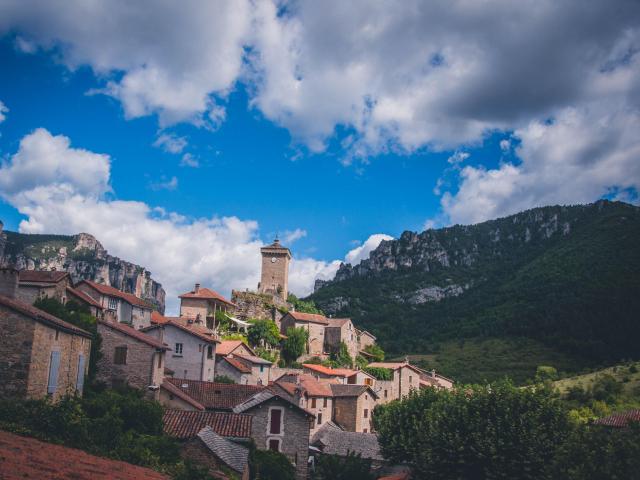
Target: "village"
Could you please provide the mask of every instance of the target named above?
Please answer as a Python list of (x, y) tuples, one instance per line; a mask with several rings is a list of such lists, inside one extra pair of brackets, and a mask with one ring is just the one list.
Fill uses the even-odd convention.
[(385, 464), (372, 421), (374, 407), (408, 396), (411, 391), (428, 388), (452, 389), (453, 381), (433, 371), (425, 371), (407, 361), (383, 361), (374, 335), (361, 329), (348, 318), (330, 318), (319, 313), (299, 312), (287, 300), (290, 251), (277, 240), (262, 249), (261, 280), (256, 291), (233, 291), (231, 300), (196, 282), (193, 289), (180, 295), (179, 317), (165, 316), (140, 298), (103, 283), (85, 280), (73, 284), (69, 272), (4, 269), (0, 272), (0, 325), (4, 333), (0, 345), (0, 397), (49, 398), (53, 403), (68, 395), (82, 395), (90, 361), (92, 334), (33, 306), (37, 300), (52, 299), (64, 304), (74, 302), (85, 307), (96, 319), (101, 343), (96, 380), (113, 389), (130, 387), (143, 391), (146, 398), (157, 401), (164, 407), (164, 432), (180, 441), (182, 455), (207, 466), (213, 474), (221, 467), (231, 469), (242, 478), (248, 478), (248, 442), (253, 442), (258, 449), (282, 452), (294, 466), (296, 479), (308, 478), (318, 456), (356, 454), (370, 461), (381, 479), (387, 473), (403, 473), (403, 469)]

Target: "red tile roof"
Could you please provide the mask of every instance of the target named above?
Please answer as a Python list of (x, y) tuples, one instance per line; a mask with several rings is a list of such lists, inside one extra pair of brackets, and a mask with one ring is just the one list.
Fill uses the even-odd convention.
[(345, 325), (347, 323), (351, 321), (351, 319), (349, 318), (329, 318), (327, 320), (330, 328), (331, 327), (341, 327)]
[(326, 375), (331, 376), (348, 377), (353, 375), (357, 373), (357, 370), (348, 369), (332, 368), (326, 367), (322, 365), (316, 364), (302, 364), (303, 368), (317, 372)]
[(57, 283), (70, 275), (65, 271), (51, 271), (29, 270), (21, 270), (19, 273), (19, 282), (42, 283)]
[(216, 349), (216, 355), (220, 355), (223, 356), (231, 354), (235, 349), (243, 345), (253, 354), (255, 354), (251, 348), (240, 340), (222, 340)]
[(119, 461), (98, 457), (79, 450), (44, 442), (34, 439), (0, 431), (0, 478), (4, 480), (22, 480), (26, 478), (56, 480), (70, 479), (83, 480), (164, 480), (169, 478), (161, 473), (145, 468)]
[(333, 396), (330, 384), (326, 382), (321, 382), (311, 375), (305, 374), (300, 374), (298, 375), (290, 375), (284, 376), (275, 382), (275, 384), (283, 388), (288, 393), (292, 394), (296, 391), (289, 385), (295, 385), (295, 387), (308, 395), (312, 397), (331, 397)]
[(595, 420), (595, 424), (606, 426), (613, 427), (621, 428), (626, 427), (632, 422), (640, 422), (640, 409), (636, 409), (620, 413), (613, 414), (609, 416)]
[(170, 382), (175, 386), (208, 409), (217, 410), (230, 410), (235, 406), (241, 403), (256, 393), (264, 389), (264, 386), (228, 384), (191, 380), (172, 378), (165, 378), (165, 382)]
[(33, 306), (18, 300), (0, 295), (0, 304), (8, 308), (18, 312), (32, 319), (48, 326), (66, 331), (70, 333), (83, 336), (89, 338), (93, 338), (92, 334), (78, 327), (60, 319), (48, 313)]
[(330, 324), (328, 320), (324, 315), (306, 313), (300, 312), (289, 312), (288, 314), (292, 316), (296, 321), (305, 322), (316, 323), (326, 325)]
[(207, 426), (211, 427), (215, 433), (224, 437), (245, 438), (249, 438), (251, 434), (251, 427), (252, 415), (227, 412), (193, 411), (189, 411), (173, 409), (167, 409), (163, 416), (164, 430), (166, 434), (181, 439), (188, 439), (196, 436), (200, 430)]
[(228, 300), (223, 296), (217, 292), (208, 288), (200, 287), (197, 292), (194, 290), (183, 294), (178, 297), (181, 298), (185, 298), (208, 299), (217, 300), (225, 303), (232, 306), (235, 306), (235, 304)]
[(126, 293), (111, 286), (106, 285), (97, 283), (89, 280), (83, 280), (79, 283), (85, 283), (97, 291), (104, 295), (116, 297), (121, 299), (133, 305), (144, 308), (149, 309), (153, 308), (150, 304), (130, 293)]
[(84, 292), (80, 290), (68, 286), (66, 289), (68, 294), (77, 298), (81, 300), (81, 301), (99, 309), (103, 308), (100, 303)]
[(224, 356), (223, 361), (225, 361), (237, 370), (241, 372), (241, 373), (245, 373), (250, 374), (251, 372), (251, 368), (249, 367), (243, 362), (236, 358), (230, 357), (225, 357)]
[(195, 323), (191, 324), (181, 322), (178, 317), (166, 317), (168, 322), (152, 325), (141, 329), (141, 331), (146, 332), (161, 327), (167, 328), (168, 326), (172, 326), (178, 329), (191, 334), (204, 341), (212, 344), (220, 342), (214, 336), (213, 332), (206, 327)]
[[(199, 402), (188, 395), (179, 388), (173, 384), (163, 379), (161, 386), (162, 389), (166, 390), (169, 394), (179, 398), (198, 410), (205, 410), (205, 407)], [(164, 370), (166, 377), (168, 374), (172, 375), (176, 372), (170, 370), (165, 367)], [(169, 370), (169, 372), (166, 371)]]
[(151, 323), (154, 324), (163, 324), (168, 322), (170, 318), (163, 315), (159, 312), (154, 310), (151, 314)]
[(146, 344), (158, 349), (171, 350), (169, 347), (159, 340), (153, 337), (131, 327), (122, 323), (98, 320), (98, 324), (107, 327)]

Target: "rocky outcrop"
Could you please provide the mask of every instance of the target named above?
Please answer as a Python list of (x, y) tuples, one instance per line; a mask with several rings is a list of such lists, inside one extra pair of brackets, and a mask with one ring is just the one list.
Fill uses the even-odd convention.
[(163, 314), (165, 306), (165, 292), (160, 283), (156, 282), (146, 268), (110, 255), (95, 237), (84, 232), (73, 236), (23, 234), (12, 232), (4, 232), (0, 231), (0, 266), (12, 265), (19, 269), (68, 271), (74, 283), (84, 279), (106, 284), (128, 293), (132, 293), (152, 304)]

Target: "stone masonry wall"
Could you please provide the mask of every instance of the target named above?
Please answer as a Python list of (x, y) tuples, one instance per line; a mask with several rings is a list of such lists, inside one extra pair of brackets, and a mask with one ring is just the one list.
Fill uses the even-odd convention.
[(60, 351), (60, 360), (56, 390), (51, 399), (55, 401), (65, 395), (75, 393), (76, 387), (80, 354), (85, 355), (84, 367), (86, 376), (88, 369), (91, 343), (90, 339), (62, 331), (36, 322), (34, 332), (27, 392), (27, 396), (34, 398), (39, 398), (47, 395), (47, 390), (51, 356), (52, 351)]
[(233, 290), (232, 293), (231, 301), (237, 305), (234, 315), (241, 320), (251, 319), (274, 320), (280, 329), (280, 321), (283, 315), (279, 309), (291, 310), (294, 306), (284, 301), (278, 296), (262, 293), (258, 293), (247, 291), (241, 291)]
[(356, 431), (357, 425), (358, 410), (357, 397), (336, 397), (334, 400), (334, 421), (337, 423), (347, 431)]
[(26, 397), (29, 369), (31, 358), (31, 349), (35, 327), (35, 322), (21, 314), (0, 305), (0, 329), (2, 333), (0, 337), (0, 397)]
[[(273, 398), (246, 412), (253, 415), (251, 435), (258, 449), (268, 449), (268, 438), (281, 438), (281, 451), (295, 465), (296, 475), (297, 480), (307, 480), (307, 466), (310, 423), (310, 419), (301, 411), (282, 400)], [(272, 407), (282, 408), (284, 429), (281, 436), (268, 435), (269, 419), (269, 410)]]

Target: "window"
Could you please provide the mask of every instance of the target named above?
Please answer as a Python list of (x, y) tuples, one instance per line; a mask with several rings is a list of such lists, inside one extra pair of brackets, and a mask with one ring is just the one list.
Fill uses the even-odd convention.
[(85, 370), (85, 357), (81, 353), (78, 357), (77, 377), (76, 382), (76, 391), (80, 394), (82, 394), (83, 390)]
[(127, 357), (127, 346), (118, 346), (120, 347), (115, 347), (114, 358), (114, 364), (119, 365), (126, 365)]
[(312, 398), (311, 408), (316, 408), (316, 398)]
[(322, 413), (318, 413), (317, 418), (317, 424), (320, 425), (322, 424)]
[(60, 351), (52, 351), (51, 354), (50, 359), (49, 374), (47, 392), (48, 394), (52, 394), (56, 392), (57, 386), (58, 375), (60, 360)]
[(409, 376), (409, 383), (412, 383), (412, 376)]
[(367, 433), (368, 432), (367, 428), (364, 428), (363, 431), (363, 433)]
[(182, 355), (183, 351), (183, 344), (181, 343), (177, 343), (175, 344), (174, 353), (176, 355)]
[(323, 400), (323, 407), (326, 408), (327, 408), (327, 405), (328, 401), (327, 397), (324, 397)]
[(387, 398), (388, 396), (388, 391), (386, 390), (384, 390), (384, 398)]
[(365, 378), (365, 385), (367, 385), (371, 386), (372, 384), (372, 379), (370, 378)]
[(108, 300), (108, 309), (112, 310), (116, 310), (118, 305), (118, 301), (117, 298), (113, 297), (109, 297)]
[(207, 349), (207, 357), (208, 359), (212, 359), (213, 357), (213, 350), (212, 346), (209, 345)]
[(269, 425), (269, 433), (271, 434), (278, 435), (282, 433), (282, 410), (280, 409), (274, 408), (269, 411), (270, 418)]
[(145, 312), (146, 311), (142, 308), (140, 308), (140, 316), (144, 316)]
[(368, 409), (364, 409), (364, 418), (368, 418), (369, 411)]
[(264, 369), (264, 365), (260, 365), (260, 373), (263, 373)]
[(158, 368), (162, 368), (162, 355), (159, 351), (156, 355), (158, 356)]
[(268, 442), (268, 449), (277, 452), (281, 451), (280, 450), (280, 440), (278, 439), (269, 439)]
[(57, 341), (59, 338), (59, 332), (57, 329), (55, 332), (55, 340)]

